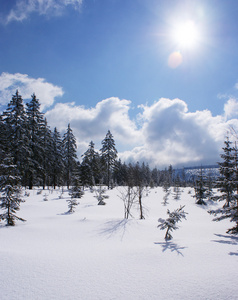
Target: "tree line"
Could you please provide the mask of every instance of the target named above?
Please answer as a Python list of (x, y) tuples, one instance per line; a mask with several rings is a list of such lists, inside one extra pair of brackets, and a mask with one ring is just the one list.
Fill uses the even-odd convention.
[[(94, 142), (90, 141), (88, 148), (81, 158), (81, 163), (77, 156), (77, 146), (76, 139), (69, 123), (65, 133), (62, 136), (56, 127), (52, 131), (44, 115), (40, 109), (40, 103), (35, 94), (32, 95), (30, 102), (24, 105), (22, 97), (17, 90), (0, 117), (0, 159), (5, 165), (10, 164), (15, 166), (16, 175), (20, 177), (20, 182), (22, 186), (32, 189), (34, 185), (45, 187), (50, 186), (54, 187), (66, 185), (69, 189), (76, 177), (79, 178), (82, 186), (92, 186), (99, 183), (112, 187), (115, 185), (138, 185), (138, 182), (142, 182), (146, 185), (155, 186), (162, 185), (165, 181), (171, 183), (175, 181), (172, 166), (167, 169), (161, 171), (156, 168), (151, 170), (148, 164), (142, 163), (123, 163), (118, 158), (116, 146), (113, 136), (109, 129), (102, 143), (101, 151), (96, 151)], [(176, 180), (181, 182), (185, 180), (178, 176)]]

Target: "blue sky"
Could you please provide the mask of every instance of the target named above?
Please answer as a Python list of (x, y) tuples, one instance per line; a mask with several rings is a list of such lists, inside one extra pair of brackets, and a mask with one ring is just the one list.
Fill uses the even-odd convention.
[[(238, 47), (238, 3), (234, 0), (186, 1), (158, 0), (19, 0), (6, 1), (0, 0), (0, 107), (2, 111), (17, 88), (26, 102), (34, 91), (41, 102), (51, 128), (55, 126), (63, 133), (69, 121), (77, 138), (79, 157), (86, 149), (92, 139), (98, 148), (108, 129), (112, 130), (122, 161), (147, 161), (152, 165), (163, 167), (171, 163), (175, 166), (196, 165), (216, 162), (219, 158), (224, 137), (231, 126), (238, 129), (237, 117), (238, 113), (238, 57), (237, 53)], [(197, 31), (192, 35), (197, 37), (193, 45), (186, 45), (177, 39), (178, 27), (191, 21)], [(171, 56), (177, 55), (178, 60), (171, 64)], [(191, 36), (185, 39), (190, 41)]]

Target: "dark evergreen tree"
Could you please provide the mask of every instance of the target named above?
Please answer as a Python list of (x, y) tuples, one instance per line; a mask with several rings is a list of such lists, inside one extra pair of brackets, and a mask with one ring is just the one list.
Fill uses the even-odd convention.
[(157, 187), (159, 183), (159, 176), (157, 168), (153, 168), (152, 172), (151, 173), (151, 179), (152, 185)]
[(77, 163), (76, 159), (77, 159), (77, 150), (76, 140), (74, 135), (70, 126), (70, 124), (68, 124), (68, 127), (66, 132), (63, 136), (62, 144), (63, 148), (63, 152), (65, 169), (65, 175), (67, 187), (69, 188), (71, 184), (71, 180), (72, 174), (75, 168)]
[(91, 141), (87, 150), (82, 156), (81, 171), (81, 180), (84, 186), (85, 185), (93, 186), (94, 183), (98, 183), (99, 182), (100, 170), (99, 161), (100, 163), (99, 155), (95, 150), (93, 141)]
[(125, 185), (127, 181), (127, 166), (124, 162), (123, 165), (120, 159), (119, 160), (115, 162), (115, 167), (113, 173), (113, 181), (118, 185)]
[(112, 172), (115, 167), (116, 164), (117, 152), (115, 145), (115, 142), (111, 133), (109, 129), (106, 135), (106, 136), (102, 142), (101, 155), (102, 160), (103, 164), (105, 167), (106, 174), (106, 178), (108, 189), (110, 188), (110, 184)]
[(220, 175), (216, 182), (216, 186), (222, 194), (218, 197), (218, 200), (225, 200), (224, 208), (225, 207), (229, 207), (232, 201), (233, 203), (234, 201), (234, 191), (236, 187), (236, 184), (234, 180), (234, 162), (232, 152), (233, 150), (231, 146), (231, 142), (228, 138), (224, 141), (225, 145), (222, 149), (223, 149), (223, 154), (220, 155), (223, 160), (223, 161), (218, 163), (219, 165), (219, 169)]
[(202, 205), (206, 205), (206, 202), (203, 200), (207, 198), (207, 188), (205, 183), (205, 179), (203, 173), (202, 167), (201, 166), (200, 173), (197, 177), (197, 179), (195, 183), (194, 190), (195, 188), (195, 196), (194, 196), (196, 199), (196, 204)]
[(7, 129), (2, 117), (2, 115), (0, 115), (0, 142), (1, 140), (0, 147), (0, 161), (2, 162), (6, 154), (7, 146), (7, 138), (6, 140), (7, 134), (6, 129)]
[(27, 173), (29, 182), (29, 188), (32, 189), (34, 183), (35, 184), (40, 182), (36, 180), (40, 177), (43, 177), (44, 172), (43, 167), (44, 153), (43, 142), (43, 138), (44, 116), (40, 109), (40, 104), (34, 93), (30, 102), (26, 104), (27, 108), (26, 112), (27, 118), (27, 129), (29, 144), (30, 149), (28, 162), (29, 162)]
[(46, 187), (44, 186), (49, 185), (49, 181), (50, 175), (52, 172), (52, 168), (54, 159), (53, 154), (54, 153), (53, 146), (53, 136), (51, 131), (47, 123), (47, 121), (45, 117), (44, 122), (42, 128), (42, 143), (43, 147), (42, 164), (42, 185), (44, 190), (45, 188)]
[(99, 183), (98, 185), (94, 187), (95, 196), (98, 201), (98, 205), (106, 205), (106, 202), (104, 200), (109, 198), (108, 194), (107, 196), (106, 193), (106, 189), (104, 187), (102, 183)]
[(52, 155), (51, 164), (51, 172), (52, 184), (54, 188), (54, 190), (58, 184), (59, 187), (62, 183), (62, 179), (64, 166), (63, 154), (62, 147), (62, 140), (60, 134), (57, 129), (55, 126), (55, 128), (52, 137), (52, 148), (51, 157)]
[(78, 161), (77, 164), (72, 175), (72, 185), (70, 191), (69, 190), (69, 195), (71, 195), (71, 198), (81, 198), (83, 196), (84, 192), (82, 190), (82, 185), (80, 175), (80, 164)]
[(21, 178), (17, 174), (17, 170), (16, 165), (13, 164), (13, 159), (7, 156), (0, 165), (0, 175), (1, 173), (0, 180), (0, 201), (1, 199), (0, 208), (6, 211), (0, 215), (0, 220), (6, 220), (7, 226), (14, 226), (16, 220), (25, 221), (24, 219), (19, 217), (15, 214), (20, 208), (21, 202), (25, 202), (21, 198), (21, 188), (19, 183)]
[(2, 119), (5, 125), (5, 134), (6, 132), (5, 141), (6, 141), (5, 146), (5, 153), (10, 155), (13, 159), (13, 163), (19, 171), (21, 176), (24, 176), (27, 171), (28, 167), (28, 160), (30, 152), (29, 146), (29, 142), (27, 132), (27, 123), (25, 110), (22, 98), (18, 91), (16, 91), (16, 94), (12, 96), (12, 98), (5, 111), (3, 112)]
[(236, 174), (237, 166), (237, 156), (236, 149), (231, 147), (231, 141), (227, 138), (225, 142), (225, 146), (226, 147), (222, 148), (224, 153), (220, 155), (224, 162), (219, 163), (220, 167), (219, 169), (220, 173), (220, 177), (218, 178), (217, 185), (222, 195), (216, 196), (216, 199), (221, 200), (225, 200), (223, 207), (215, 210), (210, 210), (209, 213), (215, 216), (214, 221), (220, 221), (224, 219), (230, 219), (231, 222), (235, 222), (235, 226), (227, 230), (227, 233), (238, 234), (238, 194), (236, 194), (238, 182), (237, 181), (237, 172)]
[(233, 176), (235, 187), (235, 193), (238, 194), (238, 151), (237, 144), (235, 141), (235, 144), (233, 148), (232, 154), (233, 168)]

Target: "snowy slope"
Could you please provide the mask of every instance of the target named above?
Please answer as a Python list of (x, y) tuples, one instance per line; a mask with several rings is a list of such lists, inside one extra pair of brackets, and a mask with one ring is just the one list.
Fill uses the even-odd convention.
[[(0, 229), (0, 265), (1, 269), (0, 282), (0, 299), (4, 300), (19, 299), (104, 299), (217, 299), (237, 299), (238, 289), (237, 285), (238, 237), (233, 237), (224, 233), (231, 225), (228, 221), (212, 222), (212, 217), (207, 212), (207, 207), (203, 208), (194, 204), (194, 200), (188, 192), (188, 188), (184, 189), (180, 201), (175, 201), (171, 195), (167, 207), (161, 204), (164, 194), (161, 188), (152, 189), (147, 197), (142, 199), (147, 209), (147, 215), (145, 220), (138, 220), (139, 212), (135, 207), (133, 211), (134, 219), (124, 220), (123, 202), (118, 196), (120, 190), (116, 189), (107, 192), (109, 198), (106, 206), (98, 206), (94, 195), (87, 190), (74, 214), (65, 214), (68, 210), (66, 200), (70, 198), (65, 191), (63, 199), (59, 199), (60, 191), (43, 191), (41, 195), (37, 195), (37, 190), (31, 191), (30, 197), (25, 197), (26, 202), (22, 204), (18, 215), (26, 219), (25, 223), (18, 222), (15, 227), (5, 227), (3, 223)], [(158, 229), (158, 218), (165, 217), (168, 208), (172, 210), (180, 206), (185, 204), (185, 210), (188, 214), (187, 219), (179, 224), (180, 229), (173, 233), (174, 239), (168, 242), (163, 241), (165, 232)], [(47, 193), (49, 201), (43, 201), (43, 194)]]

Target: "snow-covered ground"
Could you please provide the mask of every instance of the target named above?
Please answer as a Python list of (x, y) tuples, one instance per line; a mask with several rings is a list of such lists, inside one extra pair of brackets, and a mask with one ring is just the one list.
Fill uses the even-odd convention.
[[(183, 189), (180, 200), (175, 201), (171, 193), (167, 207), (162, 205), (164, 193), (161, 188), (151, 189), (148, 197), (143, 197), (143, 202), (147, 209), (145, 220), (138, 220), (139, 212), (135, 207), (133, 211), (134, 219), (123, 220), (124, 214), (123, 202), (118, 196), (120, 187), (107, 192), (109, 198), (106, 206), (97, 206), (97, 200), (91, 192), (87, 190), (74, 214), (66, 214), (68, 209), (67, 205), (68, 193), (64, 192), (63, 199), (59, 199), (60, 190), (52, 192), (47, 190), (38, 195), (37, 189), (30, 191), (30, 196), (25, 198), (26, 202), (22, 204), (18, 215), (28, 221), (24, 223), (18, 221), (15, 227), (5, 227), (3, 222), (0, 228), (0, 300), (57, 299), (83, 299), (88, 300), (101, 299), (105, 300), (110, 299), (194, 299), (238, 299), (238, 287), (237, 283), (238, 267), (238, 237), (230, 236), (225, 231), (233, 225), (227, 220), (219, 222), (212, 222), (212, 217), (207, 212), (208, 208), (215, 208), (216, 204), (205, 208), (196, 205), (194, 200), (188, 192), (189, 188)], [(180, 229), (173, 232), (173, 240), (166, 242), (164, 238), (165, 232), (157, 228), (159, 218), (165, 218), (167, 209), (173, 210), (181, 206), (185, 205), (184, 211), (188, 212), (187, 219), (179, 223)], [(48, 196), (48, 201), (43, 201), (45, 192)]]

